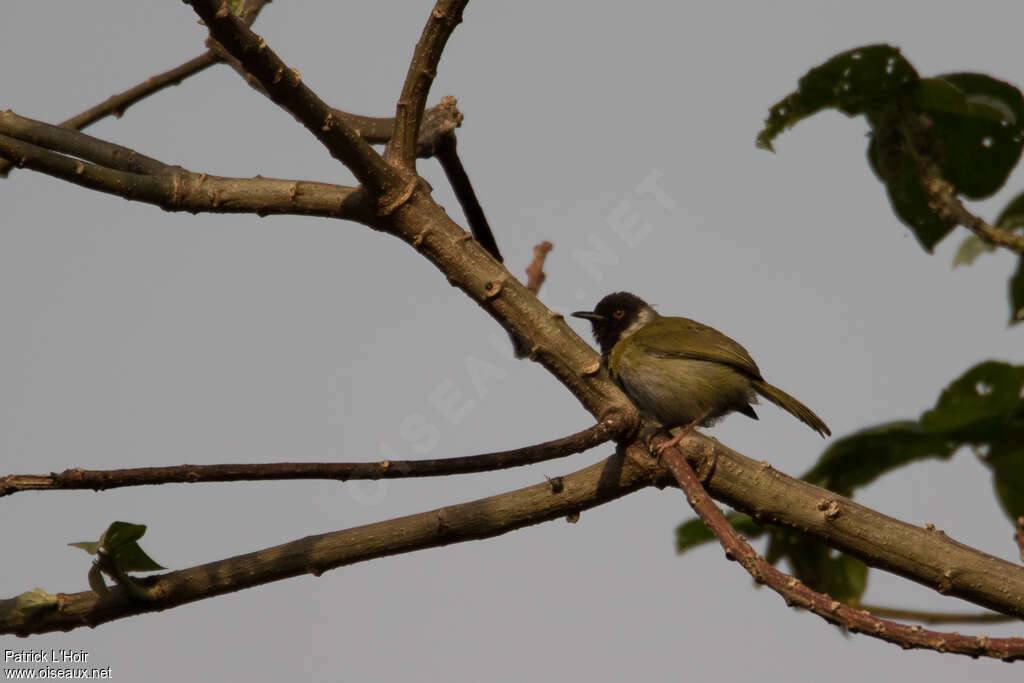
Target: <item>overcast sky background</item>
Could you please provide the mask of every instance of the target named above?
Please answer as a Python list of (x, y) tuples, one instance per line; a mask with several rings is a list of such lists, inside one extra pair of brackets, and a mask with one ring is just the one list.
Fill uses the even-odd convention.
[[(471, 3), (446, 50), (429, 102), (453, 93), (466, 116), (458, 144), (511, 270), (520, 275), (540, 239), (554, 242), (541, 299), (556, 311), (587, 309), (609, 291), (629, 288), (670, 313), (708, 322), (749, 348), (767, 378), (816, 410), (838, 436), (881, 422), (920, 415), (948, 382), (982, 359), (1024, 362), (1024, 326), (1007, 330), (1006, 284), (1014, 262), (1006, 252), (983, 257), (974, 268), (950, 269), (962, 228), (929, 256), (896, 220), (865, 160), (866, 123), (829, 112), (782, 136), (773, 156), (752, 144), (767, 111), (811, 67), (854, 45), (891, 41), (924, 75), (978, 70), (1024, 86), (1019, 47), (1024, 8), (1014, 2), (817, 2), (762, 3)], [(18, 170), (0, 185), (0, 473), (220, 462), (355, 460), (457, 456), (539, 442), (587, 427), (592, 419), (539, 365), (513, 360), (500, 328), (407, 245), (356, 224), (304, 218), (171, 214)], [(586, 513), (575, 526), (560, 520), (493, 539), (369, 562), (71, 633), (3, 641), (2, 648), (82, 648), (117, 680), (622, 680), (832, 680), (1021, 681), (1022, 666), (900, 649), (865, 637), (845, 635), (812, 615), (791, 610), (710, 545), (681, 558), (673, 552), (673, 527), (692, 515), (680, 492), (647, 490)], [(52, 592), (85, 590), (89, 558), (65, 543), (96, 538), (113, 519), (149, 524), (143, 546), (165, 567), (184, 568), (323, 532), (483, 497), (579, 469), (610, 453), (605, 449), (502, 474), (382, 483), (299, 482), (178, 485), (95, 492), (23, 493), (0, 500), (4, 598), (38, 586)], [(0, 107), (54, 123), (202, 52), (205, 30), (187, 5), (165, 1), (48, 3), (6, 0), (0, 25)], [(350, 182), (350, 176), (288, 115), (250, 89), (228, 67), (216, 67), (87, 131), (195, 172)], [(357, 113), (389, 115), (431, 2), (278, 2), (267, 7), (254, 28), (330, 104)], [(1012, 529), (996, 504), (988, 472), (963, 451), (948, 462), (925, 463), (880, 480), (857, 500), (910, 523), (934, 523), (958, 540), (1013, 561)], [(769, 404), (757, 422), (733, 415), (710, 432), (729, 446), (798, 476), (826, 445), (810, 429)], [(935, 610), (978, 609), (897, 578), (872, 571), (866, 601)], [(434, 161), (419, 162), (440, 201), (463, 219)], [(436, 428), (436, 444), (403, 439), (403, 420), (423, 420)], [(975, 205), (990, 218), (1024, 185), (1019, 172), (997, 198)], [(599, 244), (613, 253), (615, 263), (588, 270), (577, 253)], [(458, 391), (463, 410), (454, 422), (437, 410), (436, 397)], [(640, 221), (639, 237), (626, 242), (611, 226), (625, 215)], [(1020, 636), (1020, 624), (949, 629)], [(477, 387), (466, 367), (490, 363), (492, 379)], [(669, 203), (637, 191), (643, 182), (659, 184)]]

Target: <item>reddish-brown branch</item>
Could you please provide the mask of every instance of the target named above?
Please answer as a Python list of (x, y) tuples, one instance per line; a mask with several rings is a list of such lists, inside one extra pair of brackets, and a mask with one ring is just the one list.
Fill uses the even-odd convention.
[(461, 22), (463, 10), (469, 0), (437, 0), (416, 47), (396, 108), (394, 131), (386, 152), (386, 158), (408, 170), (414, 170), (419, 130), (428, 94), (436, 74), (438, 64), (446, 43), (457, 25)]
[(544, 241), (534, 246), (534, 256), (532, 261), (525, 270), (528, 278), (526, 287), (535, 294), (538, 293), (546, 278), (543, 268), (547, 255), (553, 249), (553, 244), (549, 241)]
[[(1024, 638), (989, 638), (985, 636), (964, 636), (957, 633), (944, 633), (907, 625), (875, 617), (865, 611), (854, 609), (812, 589), (780, 571), (755, 552), (747, 542), (735, 531), (719, 508), (705, 491), (693, 470), (679, 449), (673, 446), (664, 449), (661, 455), (693, 508), (719, 540), (729, 559), (738, 561), (759, 584), (765, 584), (781, 595), (788, 605), (807, 609), (829, 622), (846, 628), (855, 633), (861, 633), (899, 645), (904, 648), (921, 648), (967, 655), (974, 657), (983, 656), (1008, 660), (1024, 659)], [(658, 435), (651, 442), (656, 446), (669, 442), (669, 437)]]
[(407, 461), (383, 461), (359, 463), (275, 463), (192, 465), (134, 468), (115, 470), (86, 470), (76, 468), (46, 475), (8, 475), (0, 478), (0, 497), (25, 490), (58, 490), (85, 489), (100, 490), (130, 486), (181, 483), (303, 479), (366, 480), (441, 476), (493, 471), (537, 463), (585, 451), (609, 440), (615, 436), (612, 424), (601, 423), (569, 436), (532, 446), (494, 453), (450, 458)]
[(348, 168), (373, 196), (380, 198), (382, 210), (393, 210), (408, 191), (407, 184), (348, 122), (333, 116), (332, 109), (304, 84), (298, 71), (287, 66), (260, 36), (251, 31), (240, 19), (234, 16), (222, 0), (187, 0), (209, 29), (210, 35), (258, 81), (270, 99), (290, 113), (324, 144), (330, 153)]

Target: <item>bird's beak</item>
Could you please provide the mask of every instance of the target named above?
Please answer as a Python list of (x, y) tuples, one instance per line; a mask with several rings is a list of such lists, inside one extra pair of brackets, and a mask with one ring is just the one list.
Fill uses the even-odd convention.
[(604, 316), (595, 312), (587, 311), (579, 311), (571, 314), (572, 317), (587, 319), (593, 321), (601, 321), (605, 319)]

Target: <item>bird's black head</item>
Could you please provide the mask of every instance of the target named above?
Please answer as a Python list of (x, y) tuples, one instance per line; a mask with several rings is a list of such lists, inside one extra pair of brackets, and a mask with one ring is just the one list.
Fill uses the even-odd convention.
[(593, 334), (604, 356), (608, 355), (617, 342), (657, 317), (653, 309), (640, 298), (628, 292), (617, 292), (606, 296), (598, 303), (594, 311), (581, 311), (572, 313), (572, 316), (586, 319), (591, 322)]

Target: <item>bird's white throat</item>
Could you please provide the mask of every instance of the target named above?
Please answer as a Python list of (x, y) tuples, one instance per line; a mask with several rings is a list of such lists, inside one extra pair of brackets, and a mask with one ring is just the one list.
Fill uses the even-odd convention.
[(624, 329), (619, 339), (620, 341), (630, 336), (638, 331), (659, 316), (650, 306), (644, 305), (638, 312), (634, 321)]

